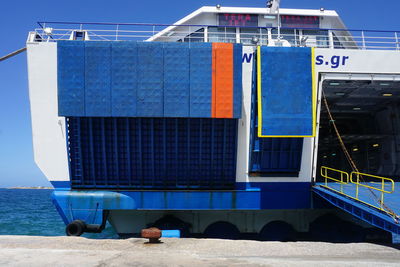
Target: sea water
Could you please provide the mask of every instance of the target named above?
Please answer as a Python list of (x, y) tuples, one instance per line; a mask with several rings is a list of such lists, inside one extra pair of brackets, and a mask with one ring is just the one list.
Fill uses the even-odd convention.
[[(53, 190), (39, 189), (0, 189), (0, 235), (25, 235), (48, 236), (65, 236), (65, 225), (62, 220), (51, 201), (51, 194)], [(106, 229), (100, 234), (87, 233), (82, 236), (92, 238), (118, 238), (118, 236), (110, 225), (107, 225)]]

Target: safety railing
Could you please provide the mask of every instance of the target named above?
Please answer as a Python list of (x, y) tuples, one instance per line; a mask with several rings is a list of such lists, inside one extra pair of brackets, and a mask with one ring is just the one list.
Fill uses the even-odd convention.
[[(395, 189), (395, 184), (393, 180), (389, 178), (373, 175), (364, 173), (356, 172), (352, 172), (350, 176), (350, 182), (356, 185), (356, 194), (355, 198), (359, 201), (369, 205), (371, 205), (383, 211), (387, 210), (384, 205), (384, 195), (393, 193)], [(380, 192), (379, 206), (373, 205), (364, 201), (361, 200), (359, 196), (359, 187), (367, 188), (371, 190)], [(380, 187), (370, 186), (374, 182), (368, 183), (364, 182), (360, 182), (360, 179), (364, 181), (367, 179), (368, 180), (379, 180), (378, 184), (380, 184)], [(389, 188), (387, 191), (387, 184), (389, 184)]]
[[(349, 182), (349, 174), (346, 172), (324, 166), (322, 166), (321, 169), (321, 176), (325, 178), (325, 184), (324, 186), (329, 188), (332, 190), (337, 191), (336, 189), (329, 187), (329, 185), (328, 180), (333, 181), (340, 184), (340, 193), (344, 194), (343, 185), (348, 184)], [(332, 177), (331, 175), (335, 176), (337, 177)]]
[[(339, 170), (324, 166), (322, 166), (320, 170), (322, 178), (325, 178), (324, 184), (321, 184), (321, 186), (356, 200), (369, 206), (376, 208), (389, 214), (394, 214), (385, 204), (385, 194), (392, 194), (395, 190), (395, 185), (394, 180), (386, 177), (357, 172), (351, 172), (350, 174), (344, 171)], [(365, 188), (369, 190), (372, 195), (374, 201), (379, 204), (369, 203), (366, 199), (361, 197), (360, 192), (360, 188)], [(337, 188), (336, 184), (339, 184), (340, 189)], [(376, 196), (376, 192), (378, 192), (379, 197)], [(374, 184), (379, 184), (379, 186), (374, 186)], [(344, 185), (349, 185), (345, 189)], [(329, 183), (329, 181), (333, 181), (333, 183)]]
[(133, 40), (142, 41), (185, 42), (224, 42), (250, 44), (280, 46), (312, 47), (338, 49), (400, 50), (400, 31), (354, 30), (350, 29), (290, 28), (281, 27), (279, 36), (277, 28), (271, 27), (253, 27), (249, 26), (221, 27), (217, 25), (195, 25), (183, 24), (179, 25), (169, 24), (134, 23), (94, 23), (90, 22), (86, 23), (76, 22), (38, 22), (40, 27), (31, 32), (29, 42), (41, 41), (42, 42), (54, 42), (60, 40), (74, 40), (79, 37), (82, 40), (113, 41)]

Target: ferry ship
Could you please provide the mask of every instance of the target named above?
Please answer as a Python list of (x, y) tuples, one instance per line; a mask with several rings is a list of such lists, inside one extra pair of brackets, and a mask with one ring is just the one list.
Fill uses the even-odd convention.
[(86, 232), (101, 232), (108, 221), (119, 235), (134, 235), (150, 225), (165, 230), (179, 230), (180, 236), (201, 236), (225, 238), (239, 238), (252, 235), (262, 240), (294, 240), (308, 232), (319, 241), (326, 237), (363, 240), (372, 226), (392, 234), (394, 241), (400, 232), (397, 215), (400, 211), (399, 198), (396, 180), (400, 173), (400, 105), (400, 45), (398, 32), (358, 30), (348, 29), (334, 10), (287, 9), (278, 7), (279, 1), (272, 1), (268, 6), (258, 8), (214, 6), (202, 7), (173, 24), (61, 22), (39, 22), (39, 28), (29, 33), (27, 41), (29, 88), (35, 162), (54, 187), (53, 202), (66, 225), (66, 235), (80, 235)]

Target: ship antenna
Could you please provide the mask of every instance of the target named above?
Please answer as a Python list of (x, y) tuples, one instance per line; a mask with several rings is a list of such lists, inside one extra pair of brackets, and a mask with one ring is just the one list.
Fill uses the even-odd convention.
[(268, 0), (267, 3), (267, 8), (269, 8), (269, 13), (272, 14), (276, 14), (277, 12), (278, 20), (278, 42), (280, 42), (281, 38), (281, 27), (280, 10), (279, 12), (280, 4), (280, 0)]

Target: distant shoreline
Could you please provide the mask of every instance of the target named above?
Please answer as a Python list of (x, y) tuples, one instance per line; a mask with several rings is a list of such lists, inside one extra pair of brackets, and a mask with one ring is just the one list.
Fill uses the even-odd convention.
[(33, 187), (8, 187), (3, 189), (55, 189), (52, 187), (39, 186), (35, 186)]

